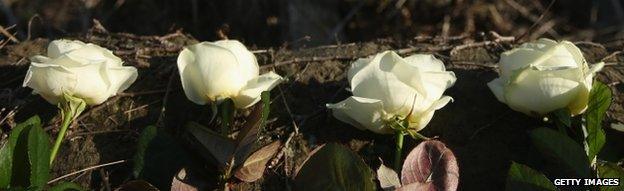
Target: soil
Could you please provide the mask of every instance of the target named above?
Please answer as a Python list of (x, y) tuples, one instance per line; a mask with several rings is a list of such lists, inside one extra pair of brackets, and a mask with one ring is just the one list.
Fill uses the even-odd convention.
[[(389, 39), (379, 39), (367, 42), (296, 49), (281, 47), (256, 51), (262, 70), (274, 70), (289, 80), (272, 91), (272, 100), (270, 122), (261, 134), (260, 142), (267, 143), (272, 140), (286, 141), (293, 135), (285, 150), (284, 156), (268, 169), (262, 179), (252, 184), (238, 183), (234, 190), (285, 190), (294, 170), (316, 146), (330, 142), (337, 142), (347, 146), (356, 152), (375, 170), (379, 165), (379, 160), (392, 161), (394, 142), (390, 136), (358, 130), (333, 118), (324, 104), (338, 102), (350, 96), (345, 75), (349, 65), (353, 60), (387, 50), (397, 50), (400, 54), (431, 53), (444, 60), (447, 68), (456, 74), (459, 81), (444, 94), (454, 97), (454, 101), (436, 113), (433, 119), (422, 133), (430, 138), (436, 136), (454, 152), (460, 164), (460, 190), (500, 190), (504, 188), (507, 170), (512, 161), (533, 163), (532, 149), (526, 131), (544, 124), (540, 121), (511, 110), (505, 105), (497, 101), (485, 84), (497, 76), (496, 62), (500, 53), (519, 44), (490, 35), (459, 37), (455, 39), (417, 38), (400, 41)], [(139, 68), (139, 79), (124, 93), (110, 99), (102, 105), (89, 108), (69, 131), (53, 169), (53, 178), (95, 165), (133, 158), (139, 133), (148, 125), (157, 124), (175, 135), (180, 135), (184, 122), (191, 121), (207, 124), (210, 119), (210, 107), (193, 104), (184, 96), (176, 67), (176, 57), (182, 46), (198, 42), (192, 37), (182, 33), (175, 33), (164, 36), (139, 36), (122, 33), (110, 33), (100, 26), (83, 35), (69, 37), (98, 44), (112, 50), (130, 65)], [(4, 135), (16, 124), (35, 114), (40, 115), (47, 124), (49, 133), (56, 135), (59, 121), (55, 108), (37, 95), (30, 95), (30, 89), (21, 87), (22, 80), (29, 63), (26, 58), (38, 54), (44, 54), (48, 39), (34, 39), (3, 47), (0, 56), (0, 107), (17, 113), (1, 126)], [(590, 64), (603, 60), (608, 63), (597, 78), (612, 88), (614, 99), (604, 126), (609, 135), (603, 159), (618, 161), (624, 157), (624, 135), (607, 127), (614, 122), (624, 123), (624, 110), (622, 106), (624, 86), (624, 56), (615, 51), (624, 49), (624, 44), (614, 41), (603, 45), (583, 42), (577, 42)], [(67, 178), (93, 190), (113, 188), (131, 179), (132, 162), (127, 162), (83, 173)], [(413, 148), (417, 142), (407, 139), (405, 148)]]

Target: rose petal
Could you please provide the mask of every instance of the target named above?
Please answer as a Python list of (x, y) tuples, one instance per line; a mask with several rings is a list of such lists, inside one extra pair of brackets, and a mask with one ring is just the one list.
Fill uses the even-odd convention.
[(233, 98), (234, 103), (237, 108), (246, 108), (251, 106), (258, 102), (261, 98), (260, 94), (264, 91), (269, 91), (272, 89), (282, 81), (282, 77), (271, 71), (271, 72), (261, 75), (249, 81), (239, 94)]
[(107, 76), (110, 83), (107, 94), (111, 95), (115, 95), (120, 92), (122, 92), (128, 88), (135, 82), (138, 76), (137, 68), (132, 67), (108, 67), (106, 71), (107, 71)]
[(448, 96), (443, 96), (443, 97), (433, 102), (430, 107), (423, 111), (419, 112), (415, 112), (410, 116), (409, 120), (409, 124), (410, 128), (412, 128), (416, 131), (420, 131), (426, 127), (433, 117), (436, 110), (438, 110), (442, 108), (450, 102), (453, 101), (452, 97)]
[[(204, 100), (218, 103), (227, 98), (235, 97), (248, 80), (240, 73), (238, 60), (234, 54), (229, 50), (213, 43), (207, 42), (204, 42), (186, 47), (189, 51), (193, 53), (193, 59), (185, 59), (190, 57), (180, 55), (178, 61), (178, 66), (183, 72), (187, 69), (193, 68), (199, 72), (192, 74), (194, 79), (184, 79), (195, 81), (199, 80), (203, 82), (204, 87), (193, 91), (201, 91), (201, 96)], [(184, 72), (180, 77), (186, 78)], [(199, 104), (203, 102), (195, 102)], [(194, 65), (190, 67), (187, 65)]]
[(74, 40), (58, 39), (60, 40), (55, 40), (53, 41), (48, 45), (47, 52), (48, 57), (53, 58), (55, 58), (60, 56), (70, 51), (75, 50), (81, 48), (86, 44), (80, 41)]
[(503, 103), (507, 103), (506, 102), (504, 94), (505, 80), (502, 79), (502, 77), (493, 80), (488, 83), (487, 84), (490, 89), (493, 93), (497, 99), (499, 101)]
[(244, 77), (245, 80), (249, 80), (254, 78), (259, 75), (259, 67), (255, 55), (246, 48), (243, 44), (236, 40), (221, 40), (213, 43), (227, 49), (233, 53), (238, 61), (239, 65), (239, 71)]
[(73, 91), (77, 83), (77, 78), (73, 73), (63, 66), (32, 62), (30, 66), (25, 77), (24, 81), (23, 86), (32, 88), (34, 92), (40, 94), (45, 100), (54, 105), (58, 103), (62, 97), (64, 91)]
[(404, 58), (405, 61), (413, 66), (418, 67), (421, 71), (428, 72), (426, 71), (441, 72), (446, 71), (444, 64), (441, 60), (438, 59), (434, 56), (430, 54), (415, 54)]
[(77, 79), (76, 87), (71, 93), (76, 97), (83, 99), (87, 105), (97, 105), (102, 103), (112, 95), (108, 91), (111, 84), (107, 76), (107, 69), (105, 61), (88, 64), (78, 67), (67, 68), (75, 74)]
[(383, 103), (379, 100), (353, 96), (352, 96), (338, 103), (334, 104), (326, 104), (327, 108), (332, 109), (334, 117), (342, 121), (350, 124), (360, 129), (367, 129), (372, 131), (376, 133), (385, 134), (392, 133), (391, 129), (384, 127), (382, 120), (386, 115), (383, 109)]
[(177, 59), (177, 64), (179, 73), (184, 91), (187, 98), (191, 101), (197, 104), (202, 105), (207, 104), (207, 99), (206, 94), (204, 91), (205, 84), (204, 86), (203, 78), (195, 62), (195, 54), (189, 49), (186, 48), (182, 50)]
[(103, 62), (108, 65), (112, 67), (116, 66), (118, 67), (122, 66), (123, 61), (118, 57), (112, 54), (110, 50), (103, 48), (97, 45), (91, 44), (89, 43), (78, 49), (73, 50), (64, 54), (75, 60), (77, 60), (81, 63)]
[(544, 71), (540, 71), (530, 67), (526, 67), (513, 78), (511, 84), (506, 87), (504, 92), (506, 103), (513, 109), (529, 115), (536, 113), (542, 115), (555, 110), (567, 107), (576, 97), (579, 90), (579, 84), (578, 80), (573, 80), (578, 77), (580, 71), (574, 68), (561, 70)]

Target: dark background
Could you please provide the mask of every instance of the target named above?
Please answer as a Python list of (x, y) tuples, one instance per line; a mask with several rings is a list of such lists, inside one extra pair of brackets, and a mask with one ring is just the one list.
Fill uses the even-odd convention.
[(143, 35), (163, 35), (179, 29), (191, 34), (200, 40), (217, 40), (225, 37), (243, 40), (246, 44), (264, 47), (279, 46), (285, 43), (296, 47), (364, 41), (389, 37), (401, 40), (421, 35), (442, 36), (472, 35), (479, 32), (495, 31), (503, 35), (519, 36), (535, 23), (538, 23), (531, 33), (529, 38), (546, 37), (582, 40), (603, 41), (617, 37), (620, 30), (624, 25), (624, 0), (559, 0), (547, 11), (550, 1), (530, 0), (331, 0), (230, 0), (224, 1), (196, 0), (3, 0), (0, 3), (0, 24), (5, 28), (13, 25), (17, 27), (17, 37), (21, 39), (28, 36), (28, 24), (32, 17), (31, 33), (33, 37), (43, 37), (54, 38), (84, 32), (92, 26), (91, 19), (98, 19), (108, 29), (113, 32), (125, 32)]

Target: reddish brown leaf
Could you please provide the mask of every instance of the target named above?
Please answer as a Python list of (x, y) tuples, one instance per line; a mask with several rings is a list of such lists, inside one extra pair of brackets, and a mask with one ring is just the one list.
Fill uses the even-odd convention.
[(431, 182), (425, 183), (415, 182), (398, 188), (394, 191), (437, 191), (435, 185)]
[(255, 152), (249, 156), (237, 171), (236, 170), (235, 176), (239, 179), (246, 182), (253, 182), (262, 177), (267, 163), (277, 152), (281, 144), (279, 140), (265, 146)]
[(219, 166), (223, 169), (229, 163), (235, 149), (235, 144), (229, 139), (199, 124), (191, 122), (186, 125), (187, 129), (202, 146), (215, 158)]
[(234, 148), (235, 166), (238, 166), (249, 154), (256, 143), (258, 138), (258, 134), (268, 114), (268, 109), (266, 112), (264, 108), (269, 106), (265, 104), (263, 100), (254, 105), (250, 113), (238, 134), (235, 142), (236, 146)]
[(411, 151), (404, 162), (401, 178), (403, 184), (409, 186), (413, 183), (429, 184), (433, 185), (433, 190), (440, 191), (453, 191), (457, 189), (459, 178), (459, 170), (456, 159), (452, 151), (445, 146), (442, 142), (435, 140), (429, 140), (421, 143)]

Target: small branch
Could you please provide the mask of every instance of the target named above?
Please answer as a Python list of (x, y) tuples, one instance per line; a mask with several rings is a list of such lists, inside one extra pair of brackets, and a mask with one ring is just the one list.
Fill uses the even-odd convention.
[(68, 177), (88, 171), (104, 167), (118, 164), (127, 162), (125, 161), (127, 160), (118, 160), (120, 161), (116, 161), (99, 165), (88, 167), (84, 169), (79, 170), (59, 177), (49, 181), (47, 184), (51, 184), (58, 181)]
[(0, 33), (1, 33), (5, 36), (10, 40), (15, 43), (19, 43), (20, 42), (14, 35), (7, 31), (9, 30), (1, 26), (0, 27)]
[(157, 94), (164, 93), (168, 90), (148, 90), (150, 91), (134, 92), (127, 93), (125, 92), (121, 92), (117, 94), (118, 96), (125, 97), (134, 97), (139, 96), (153, 94)]
[(286, 65), (299, 63), (316, 62), (326, 61), (333, 60), (352, 60), (356, 59), (356, 58), (349, 56), (323, 56), (325, 57), (321, 57), (301, 58), (297, 58), (290, 60), (282, 61), (271, 64), (260, 66), (260, 69), (275, 67)]

